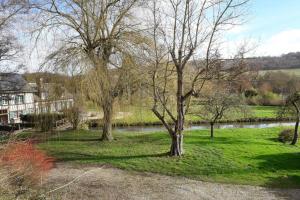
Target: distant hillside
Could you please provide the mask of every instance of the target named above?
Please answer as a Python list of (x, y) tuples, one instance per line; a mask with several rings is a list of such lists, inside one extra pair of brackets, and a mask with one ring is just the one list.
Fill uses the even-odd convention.
[(247, 61), (250, 67), (253, 68), (251, 67), (257, 68), (262, 70), (266, 70), (285, 69), (291, 69), (300, 68), (300, 52), (295, 52), (297, 53), (291, 53), (285, 54), (281, 56), (277, 57), (261, 57), (247, 58)]
[[(250, 70), (261, 70), (265, 71), (268, 70), (281, 70), (296, 69), (300, 69), (300, 52), (297, 52), (293, 53), (284, 54), (281, 56), (273, 56), (257, 57), (253, 57), (245, 58), (247, 65), (248, 66)], [(232, 66), (236, 61), (232, 59), (224, 59), (223, 62), (225, 68)], [(196, 61), (197, 65), (196, 66), (200, 65), (201, 67), (201, 63), (205, 61), (202, 60), (199, 60), (191, 62), (192, 65), (196, 65), (194, 64)]]

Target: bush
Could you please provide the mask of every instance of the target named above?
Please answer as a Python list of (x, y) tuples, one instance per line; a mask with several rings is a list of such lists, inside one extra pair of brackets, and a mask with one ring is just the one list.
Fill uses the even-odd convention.
[(290, 129), (286, 129), (282, 131), (281, 131), (278, 137), (278, 139), (279, 141), (284, 143), (289, 142), (291, 142), (293, 138), (294, 134), (294, 130)]
[(80, 123), (78, 127), (79, 130), (89, 130), (89, 124), (87, 123)]
[(53, 159), (49, 157), (41, 151), (37, 150), (31, 142), (27, 141), (25, 142), (13, 142), (6, 145), (2, 148), (0, 156), (0, 178), (2, 181), (0, 188), (1, 191), (7, 194), (14, 195), (17, 200), (20, 196), (24, 197), (24, 196), (28, 197), (35, 193), (33, 190), (34, 186), (37, 186), (44, 176), (46, 176), (49, 171), (53, 166)]
[(246, 98), (246, 104), (249, 105), (260, 105), (259, 100), (259, 96), (257, 96), (250, 98)]
[(257, 96), (258, 94), (256, 90), (254, 89), (248, 89), (250, 90), (246, 90), (244, 93), (244, 96), (247, 98), (251, 98)]
[(11, 133), (7, 131), (0, 131), (0, 143), (3, 142), (7, 141), (9, 138)]
[(284, 102), (282, 97), (279, 95), (272, 92), (267, 92), (263, 94), (262, 94), (249, 98), (246, 99), (247, 104), (250, 105), (254, 105), (271, 106), (278, 106), (283, 105)]
[(272, 92), (268, 92), (262, 95), (260, 100), (258, 101), (260, 101), (260, 105), (269, 106), (276, 106), (283, 105), (283, 100), (281, 96)]
[(81, 122), (81, 114), (82, 112), (80, 108), (76, 106), (73, 106), (73, 107), (66, 109), (63, 111), (64, 115), (71, 124), (73, 129), (75, 130), (78, 129), (79, 126)]

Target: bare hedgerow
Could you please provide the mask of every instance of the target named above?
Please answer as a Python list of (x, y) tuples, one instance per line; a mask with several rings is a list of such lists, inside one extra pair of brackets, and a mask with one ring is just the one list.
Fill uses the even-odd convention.
[(39, 199), (39, 185), (41, 185), (44, 178), (53, 166), (53, 159), (49, 157), (43, 152), (36, 149), (31, 141), (23, 141), (21, 142), (11, 141), (6, 144), (2, 145), (0, 151), (0, 194), (8, 199)]
[(278, 139), (279, 141), (284, 143), (289, 142), (290, 142), (294, 139), (293, 138), (294, 133), (292, 129), (286, 129), (282, 131), (279, 133)]

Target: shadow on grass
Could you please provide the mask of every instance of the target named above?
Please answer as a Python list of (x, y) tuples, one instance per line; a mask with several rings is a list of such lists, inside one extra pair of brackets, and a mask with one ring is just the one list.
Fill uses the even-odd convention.
[(260, 162), (259, 166), (259, 170), (260, 169), (267, 172), (275, 173), (279, 175), (278, 177), (269, 177), (269, 181), (263, 186), (269, 187), (290, 188), (300, 188), (300, 177), (299, 175), (295, 175), (295, 173), (299, 174), (300, 168), (300, 155), (299, 151), (294, 153), (283, 153), (279, 154), (261, 155), (254, 158), (262, 161)]
[[(58, 158), (58, 161), (77, 161), (88, 162), (92, 161), (101, 162), (107, 162), (108, 160), (108, 163), (116, 161), (125, 160), (135, 159), (142, 158), (155, 158), (164, 157), (168, 156), (168, 153), (147, 154), (135, 155), (123, 155), (117, 156), (109, 155), (93, 155), (81, 153), (64, 152), (60, 151), (61, 152), (55, 152), (55, 155), (52, 155)], [(62, 154), (63, 156), (63, 157), (61, 156)]]
[(272, 138), (267, 138), (267, 140), (281, 144), (281, 143), (278, 138), (274, 137)]
[(62, 138), (58, 137), (52, 137), (51, 139), (51, 137), (46, 140), (48, 141), (59, 141), (74, 142), (94, 142), (96, 141), (101, 142), (101, 138), (100, 137), (98, 138), (68, 138), (60, 137)]
[(263, 140), (258, 141), (249, 139), (239, 139), (235, 137), (226, 137), (218, 136), (211, 139), (210, 136), (187, 136), (185, 141), (186, 144), (193, 144), (197, 145), (198, 144), (203, 146), (204, 145), (220, 144), (235, 145), (243, 145), (247, 144), (260, 145), (277, 145), (276, 143), (272, 143), (268, 142), (268, 140), (265, 141)]
[[(291, 189), (300, 189), (300, 176), (296, 175), (285, 175), (285, 176), (269, 178), (269, 181), (262, 186), (264, 186), (270, 188), (274, 188)], [(282, 194), (278, 192), (276, 192), (276, 196), (281, 194), (283, 198), (287, 194)], [(299, 193), (300, 195), (300, 190)], [(292, 198), (287, 198), (290, 199)], [(298, 198), (299, 200), (299, 197)]]
[(169, 144), (170, 140), (171, 141), (170, 137), (166, 134), (161, 134), (157, 133), (159, 134), (153, 134), (137, 135), (128, 137), (128, 139), (134, 143), (147, 143), (164, 144)]
[(275, 171), (278, 170), (300, 170), (300, 153), (298, 152), (294, 152), (296, 153), (285, 153), (277, 154), (261, 155), (254, 158), (262, 161), (259, 166), (261, 170), (262, 169), (266, 169)]
[[(123, 140), (123, 139), (128, 140), (132, 143), (146, 143), (159, 142), (163, 143), (171, 141), (170, 140), (170, 138), (165, 134), (154, 134), (132, 135), (128, 136), (128, 135), (124, 138), (121, 133), (117, 133), (119, 134), (114, 134), (114, 141)], [(101, 136), (99, 137), (95, 135), (88, 134), (82, 133), (84, 134), (76, 133), (74, 134), (66, 132), (67, 133), (62, 133), (54, 135), (48, 137), (47, 141), (56, 141), (77, 142), (101, 142)]]

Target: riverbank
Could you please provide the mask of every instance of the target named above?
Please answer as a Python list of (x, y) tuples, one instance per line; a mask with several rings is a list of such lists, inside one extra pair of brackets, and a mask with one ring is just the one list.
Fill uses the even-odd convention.
[(107, 164), (115, 167), (132, 171), (139, 171), (157, 173), (174, 176), (180, 176), (198, 180), (214, 182), (266, 186), (269, 187), (292, 188), (300, 188), (300, 147), (279, 143), (277, 140), (278, 133), (284, 128), (278, 127), (276, 128), (254, 129), (217, 129), (215, 132), (215, 140), (209, 139), (209, 130), (193, 131), (186, 131), (184, 143), (185, 154), (181, 159), (168, 157), (165, 153), (169, 150), (170, 142), (169, 136), (164, 132), (138, 133), (114, 133), (115, 139), (112, 143), (104, 142), (98, 142), (100, 137), (99, 132), (91, 131), (74, 131), (60, 132), (51, 136), (38, 146), (59, 161), (64, 162), (87, 164)]
[[(247, 118), (228, 120), (221, 120), (216, 123), (217, 124), (221, 124), (240, 123), (263, 123), (268, 122), (266, 123), (279, 122), (292, 122), (295, 120), (292, 118), (284, 117), (286, 118)], [(146, 126), (144, 127), (151, 126), (160, 126), (164, 125), (159, 121), (149, 122), (134, 122), (130, 123), (119, 121), (121, 122), (115, 122), (113, 123), (113, 127), (140, 127)], [(97, 119), (98, 120), (90, 120), (87, 122), (89, 127), (92, 128), (101, 128), (103, 124), (101, 120)], [(194, 120), (192, 121), (188, 121), (186, 124), (187, 127), (198, 125), (209, 124), (209, 122), (208, 121), (200, 120)], [(169, 124), (173, 124), (173, 122), (169, 120)]]
[[(125, 108), (117, 110), (115, 116), (113, 120), (113, 127), (132, 126), (149, 126), (162, 125), (161, 121), (155, 116), (151, 110), (143, 107), (134, 106), (130, 106)], [(225, 123), (246, 122), (272, 122), (291, 121), (291, 118), (278, 118), (277, 115), (279, 107), (275, 106), (249, 106), (249, 112), (246, 118), (243, 114), (241, 114), (232, 116), (228, 119), (223, 119), (218, 122), (221, 123)], [(186, 126), (192, 125), (196, 125), (208, 123), (208, 122), (204, 120), (197, 116), (190, 114), (186, 114)], [(101, 127), (102, 123), (101, 119), (94, 119), (87, 122), (90, 127)], [(173, 121), (168, 120), (170, 124)]]

